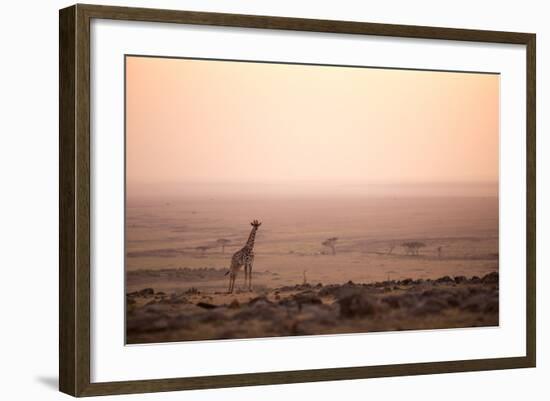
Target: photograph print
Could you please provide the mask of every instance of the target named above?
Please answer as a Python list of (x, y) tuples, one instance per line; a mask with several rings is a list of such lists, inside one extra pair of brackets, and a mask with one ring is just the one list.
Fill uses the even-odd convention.
[(126, 177), (125, 222), (126, 344), (381, 332), (499, 326), (499, 74), (474, 72), (419, 70), (372, 67), (162, 57), (127, 55), (125, 59), (125, 143)]

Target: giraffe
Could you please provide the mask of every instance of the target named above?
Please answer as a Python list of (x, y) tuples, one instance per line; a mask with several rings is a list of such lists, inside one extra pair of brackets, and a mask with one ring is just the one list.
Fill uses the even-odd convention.
[(234, 253), (231, 259), (231, 265), (226, 275), (229, 274), (230, 276), (228, 293), (233, 293), (236, 276), (240, 268), (244, 266), (245, 276), (245, 287), (248, 281), (248, 289), (251, 290), (252, 284), (251, 286), (252, 267), (254, 259), (254, 254), (253, 250), (256, 232), (261, 224), (258, 220), (255, 220), (250, 223), (252, 227), (249, 237), (244, 247)]

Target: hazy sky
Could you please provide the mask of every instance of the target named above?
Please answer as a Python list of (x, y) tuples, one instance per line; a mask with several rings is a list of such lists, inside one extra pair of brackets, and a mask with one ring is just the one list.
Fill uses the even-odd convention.
[(494, 182), (498, 181), (499, 75), (252, 63), (127, 57), (127, 180), (130, 187), (148, 184), (198, 182), (296, 182), (300, 181), (333, 182), (421, 183), (440, 182)]

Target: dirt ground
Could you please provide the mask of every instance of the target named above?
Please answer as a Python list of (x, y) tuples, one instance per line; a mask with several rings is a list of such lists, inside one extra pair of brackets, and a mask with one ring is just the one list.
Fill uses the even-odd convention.
[(481, 278), (452, 277), (447, 276), (434, 280), (395, 280), (365, 284), (349, 283), (326, 285), (319, 283), (315, 285), (307, 284), (252, 291), (239, 290), (234, 295), (223, 292), (205, 292), (192, 288), (182, 292), (168, 293), (147, 288), (127, 294), (127, 343), (131, 344), (174, 341), (209, 340), (364, 332), (494, 326), (499, 325), (499, 304), (498, 273), (491, 273)]

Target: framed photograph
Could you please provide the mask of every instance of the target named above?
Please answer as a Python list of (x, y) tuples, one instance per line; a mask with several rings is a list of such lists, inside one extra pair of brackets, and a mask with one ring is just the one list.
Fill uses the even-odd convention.
[(531, 367), (535, 367), (535, 34), (260, 16), (80, 5), (60, 10), (60, 391), (77, 396), (163, 391)]

